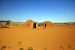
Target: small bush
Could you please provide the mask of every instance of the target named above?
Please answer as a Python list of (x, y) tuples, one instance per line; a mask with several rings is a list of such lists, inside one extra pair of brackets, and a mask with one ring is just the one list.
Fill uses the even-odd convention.
[(20, 48), (20, 50), (24, 50), (24, 48)]
[(44, 48), (44, 50), (47, 50), (47, 48)]
[(29, 47), (28, 50), (33, 50), (33, 48), (31, 47)]

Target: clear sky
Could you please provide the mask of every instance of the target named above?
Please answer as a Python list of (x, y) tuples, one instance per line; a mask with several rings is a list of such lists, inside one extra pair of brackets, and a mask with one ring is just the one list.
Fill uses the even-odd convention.
[(75, 0), (0, 0), (0, 20), (6, 20), (17, 21), (24, 22), (29, 19), (31, 19), (38, 22), (47, 21), (48, 20), (54, 22), (75, 22)]

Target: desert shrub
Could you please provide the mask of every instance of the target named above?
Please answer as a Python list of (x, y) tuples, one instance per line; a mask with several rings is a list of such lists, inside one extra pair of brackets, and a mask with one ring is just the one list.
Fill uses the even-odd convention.
[(20, 50), (24, 50), (24, 48), (20, 48)]
[(28, 50), (33, 50), (33, 48), (31, 47), (29, 47)]
[(47, 48), (44, 48), (44, 50), (47, 50)]
[(18, 26), (17, 23), (16, 26)]

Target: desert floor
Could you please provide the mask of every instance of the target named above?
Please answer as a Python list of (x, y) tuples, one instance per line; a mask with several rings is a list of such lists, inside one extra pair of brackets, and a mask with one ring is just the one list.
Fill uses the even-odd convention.
[[(16, 26), (18, 27), (6, 28), (0, 28), (0, 50), (2, 49), (3, 50), (28, 50), (29, 47), (32, 47), (33, 49), (34, 50), (75, 50), (75, 24), (71, 25), (56, 25), (50, 28), (40, 29), (35, 28), (37, 29), (25, 29), (24, 27)], [(19, 49), (22, 48), (24, 49)], [(4, 46), (6, 47), (3, 47)]]

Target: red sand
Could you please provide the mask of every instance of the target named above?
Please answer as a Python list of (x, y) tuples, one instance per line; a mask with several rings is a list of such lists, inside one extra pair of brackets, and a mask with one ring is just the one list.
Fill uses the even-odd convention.
[[(64, 50), (75, 50), (75, 25), (60, 25), (56, 26), (55, 24), (55, 26), (43, 29), (25, 29), (24, 26), (19, 27), (18, 25), (18, 27), (8, 28), (4, 28), (0, 29), (0, 50), (2, 46), (7, 46), (7, 47), (3, 49), (5, 50), (20, 50), (21, 47), (25, 49), (23, 50), (27, 50), (30, 46), (31, 47), (35, 50), (45, 50), (43, 49), (47, 48), (47, 50), (62, 50), (64, 47)], [(60, 47), (61, 46), (63, 47)], [(69, 47), (70, 46), (72, 47)]]

